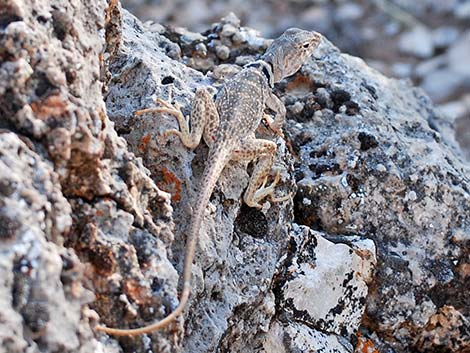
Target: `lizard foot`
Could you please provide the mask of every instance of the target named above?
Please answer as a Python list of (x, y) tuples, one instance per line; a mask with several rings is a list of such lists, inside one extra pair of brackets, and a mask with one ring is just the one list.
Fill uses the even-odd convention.
[(271, 131), (272, 131), (277, 135), (284, 139), (285, 139), (285, 136), (282, 130), (282, 126), (280, 126), (272, 119), (270, 115), (264, 113), (263, 118), (265, 120), (266, 124)]
[(165, 101), (159, 98), (157, 98), (155, 102), (161, 106), (159, 107), (142, 109), (134, 112), (134, 116), (138, 116), (149, 113), (168, 114), (174, 116), (177, 120), (181, 131), (174, 129), (170, 129), (164, 132), (160, 135), (163, 140), (166, 140), (169, 136), (173, 135), (177, 135), (181, 140), (185, 146), (195, 148), (193, 140), (189, 131), (189, 125), (187, 120), (181, 111), (181, 109), (178, 103), (172, 104)]
[(250, 207), (261, 209), (263, 206), (259, 202), (264, 198), (269, 196), (272, 202), (282, 202), (287, 200), (293, 195), (290, 193), (281, 197), (274, 197), (274, 193), (276, 185), (281, 181), (280, 170), (278, 169), (275, 176), (274, 181), (270, 185), (266, 187), (267, 178), (266, 176), (262, 184), (258, 190), (254, 194), (251, 200), (245, 199), (245, 203)]

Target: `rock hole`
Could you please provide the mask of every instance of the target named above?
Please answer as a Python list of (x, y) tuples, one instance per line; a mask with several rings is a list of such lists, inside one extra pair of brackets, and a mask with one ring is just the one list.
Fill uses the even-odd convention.
[(174, 77), (170, 76), (167, 76), (163, 78), (161, 82), (164, 85), (172, 84), (174, 81), (175, 80)]

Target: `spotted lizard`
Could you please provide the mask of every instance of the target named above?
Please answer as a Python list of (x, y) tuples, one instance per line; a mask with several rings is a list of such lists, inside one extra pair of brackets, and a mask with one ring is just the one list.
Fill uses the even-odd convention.
[(266, 187), (267, 179), (271, 172), (277, 145), (269, 140), (255, 138), (255, 131), (263, 118), (266, 106), (276, 113), (275, 118), (267, 121), (273, 131), (282, 136), (282, 126), (285, 118), (286, 108), (280, 99), (272, 93), (273, 85), (298, 71), (302, 65), (313, 52), (321, 40), (321, 34), (294, 28), (290, 28), (272, 42), (261, 59), (245, 66), (242, 70), (224, 84), (214, 100), (206, 88), (198, 88), (192, 103), (190, 118), (191, 127), (179, 108), (157, 98), (157, 102), (162, 106), (137, 111), (136, 115), (151, 113), (166, 113), (174, 116), (178, 121), (180, 130), (172, 129), (164, 132), (163, 138), (176, 134), (187, 148), (194, 149), (203, 137), (210, 150), (198, 191), (193, 201), (193, 211), (186, 242), (182, 291), (179, 304), (175, 310), (163, 319), (144, 327), (129, 329), (120, 329), (101, 326), (96, 326), (96, 330), (112, 335), (123, 336), (134, 336), (148, 333), (165, 327), (182, 314), (190, 296), (192, 265), (204, 213), (216, 183), (226, 164), (231, 160), (256, 161), (249, 184), (244, 194), (244, 201), (249, 207), (262, 208), (260, 201), (269, 196), (273, 202), (285, 201), (288, 197), (273, 197), (274, 189), (280, 178), (279, 169), (272, 183)]

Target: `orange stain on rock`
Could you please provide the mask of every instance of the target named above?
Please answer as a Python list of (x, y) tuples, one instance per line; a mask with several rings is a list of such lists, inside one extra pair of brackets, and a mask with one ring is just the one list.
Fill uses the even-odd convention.
[(57, 117), (61, 115), (66, 112), (68, 107), (68, 103), (65, 98), (59, 95), (51, 95), (41, 101), (36, 101), (31, 103), (32, 110), (37, 118), (42, 120), (46, 119), (50, 117)]
[(356, 336), (357, 336), (358, 342), (356, 345), (354, 353), (381, 353), (375, 346), (372, 340), (362, 336), (362, 335), (359, 331)]
[(138, 146), (139, 151), (142, 153), (146, 151), (150, 142), (151, 138), (151, 135), (149, 134), (147, 134), (142, 137)]
[(172, 172), (165, 167), (163, 167), (162, 172), (162, 181), (157, 184), (160, 189), (171, 194), (171, 200), (174, 202), (179, 202), (181, 199), (181, 195), (182, 191), (181, 182)]

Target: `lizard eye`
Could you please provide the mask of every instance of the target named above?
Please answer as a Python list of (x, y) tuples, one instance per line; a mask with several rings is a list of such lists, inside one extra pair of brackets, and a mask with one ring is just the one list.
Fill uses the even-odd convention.
[(307, 42), (302, 45), (304, 49), (305, 48), (308, 48), (310, 44), (311, 43)]

